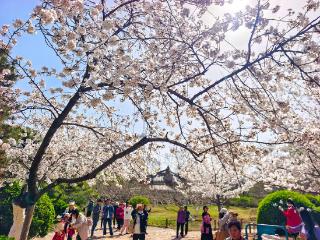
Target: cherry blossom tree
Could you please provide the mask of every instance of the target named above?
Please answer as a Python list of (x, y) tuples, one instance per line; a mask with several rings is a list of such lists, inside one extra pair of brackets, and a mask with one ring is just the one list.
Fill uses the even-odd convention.
[(287, 145), (275, 148), (266, 156), (258, 161), (252, 163), (255, 167), (251, 178), (256, 180), (260, 179), (265, 183), (266, 187), (275, 187), (288, 188), (294, 190), (310, 193), (320, 193), (320, 175), (319, 168), (320, 170), (319, 145), (319, 131), (318, 129), (319, 123), (314, 125), (310, 125), (295, 136), (299, 137), (299, 141), (297, 141), (292, 145)]
[[(147, 171), (143, 156), (146, 149), (151, 151), (164, 145), (178, 147), (185, 150), (197, 161), (203, 161), (207, 155), (213, 155), (224, 167), (231, 166), (236, 172), (238, 166), (249, 163), (250, 159), (238, 157), (247, 152), (253, 153), (258, 157), (267, 154), (266, 145), (293, 144), (297, 141), (298, 125), (304, 125), (303, 109), (299, 104), (305, 99), (315, 102), (318, 110), (319, 88), (319, 17), (315, 14), (320, 4), (312, 0), (305, 1), (305, 7), (296, 13), (292, 10), (279, 12), (279, 6), (271, 6), (269, 1), (261, 0), (237, 13), (211, 17), (209, 21), (205, 21), (213, 6), (217, 13), (225, 1), (199, 1), (117, 0), (111, 4), (104, 0), (98, 2), (86, 0), (43, 0), (27, 21), (16, 19), (11, 26), (2, 26), (0, 45), (5, 51), (9, 60), (14, 62), (19, 80), (29, 85), (19, 95), (19, 109), (13, 112), (14, 120), (10, 123), (32, 128), (36, 134), (34, 138), (11, 142), (11, 147), (6, 147), (6, 152), (12, 159), (9, 169), (27, 182), (27, 190), (22, 197), (23, 206), (27, 208), (21, 239), (26, 240), (31, 222), (35, 202), (48, 190), (61, 183), (74, 183), (95, 178), (102, 172), (106, 178), (111, 177), (113, 172), (119, 171), (128, 178), (138, 166), (138, 172), (143, 175)], [(36, 70), (28, 59), (10, 54), (22, 34), (40, 34), (47, 46), (61, 63), (61, 67), (44, 66)], [(232, 34), (239, 31), (247, 33), (247, 44), (241, 47), (230, 41)], [(145, 131), (140, 130), (145, 123)], [(122, 170), (128, 165), (133, 167)]]
[(180, 153), (177, 158), (178, 166), (178, 174), (186, 179), (189, 187), (183, 191), (187, 191), (189, 196), (193, 195), (199, 197), (206, 199), (210, 199), (216, 203), (219, 211), (228, 199), (239, 196), (240, 194), (249, 190), (256, 182), (250, 179), (243, 177), (249, 174), (250, 169), (246, 169), (246, 165), (238, 165), (239, 159), (235, 159), (234, 165), (223, 165), (218, 159), (213, 156), (208, 156), (201, 162), (196, 162), (189, 156)]

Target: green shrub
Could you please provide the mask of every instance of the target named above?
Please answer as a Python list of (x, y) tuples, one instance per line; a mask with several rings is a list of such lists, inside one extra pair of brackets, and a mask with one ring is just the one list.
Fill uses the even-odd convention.
[(37, 201), (35, 209), (29, 234), (29, 237), (33, 237), (37, 236), (42, 237), (46, 236), (51, 229), (53, 225), (55, 217), (55, 213), (53, 204), (52, 203), (50, 198), (45, 194)]
[(19, 182), (14, 182), (10, 185), (7, 185), (1, 188), (0, 189), (0, 235), (8, 235), (10, 229), (13, 222), (13, 214), (12, 203), (13, 199), (14, 199), (19, 196), (21, 189)]
[[(55, 215), (54, 208), (49, 197), (47, 195), (43, 195), (38, 201), (36, 205), (30, 230), (29, 235), (30, 237), (39, 236), (43, 237), (43, 236), (47, 235), (48, 231), (51, 229)], [(11, 226), (13, 222), (13, 217), (12, 200), (18, 197), (21, 191), (21, 186), (18, 182), (14, 182), (10, 185), (7, 185), (1, 188), (0, 191), (0, 234), (5, 235), (9, 233)]]
[(55, 200), (56, 199), (51, 199), (52, 203), (54, 206), (55, 213), (58, 215), (62, 215), (67, 207), (68, 207), (68, 203), (61, 199)]
[[(282, 191), (277, 191), (268, 195), (259, 203), (258, 210), (257, 222), (260, 224), (265, 224), (284, 225), (285, 223), (285, 218), (281, 212), (281, 211), (277, 209), (279, 208), (272, 205), (276, 204), (279, 205), (280, 200), (282, 200), (285, 204), (288, 199), (290, 198), (294, 201), (297, 208), (302, 207), (314, 208), (314, 206), (307, 197), (302, 194), (296, 192), (285, 190), (280, 190)], [(283, 205), (281, 205), (285, 208), (287, 206)]]
[(228, 202), (228, 203), (230, 206), (247, 207), (257, 207), (258, 204), (256, 203), (258, 202), (255, 198), (248, 196), (241, 196), (239, 197), (230, 199)]
[(137, 195), (139, 196), (135, 196), (131, 198), (130, 197), (129, 203), (135, 208), (137, 204), (142, 204), (146, 205), (150, 204), (150, 200), (146, 197), (142, 196)]
[(311, 194), (305, 194), (305, 195), (316, 207), (320, 207), (320, 196), (316, 196)]
[(91, 188), (87, 182), (82, 182), (84, 183), (70, 184), (63, 184), (59, 185), (52, 189), (48, 192), (48, 196), (51, 198), (53, 203), (55, 207), (56, 213), (61, 215), (64, 211), (69, 201), (75, 201), (76, 204), (79, 209), (82, 209), (87, 206), (88, 203), (90, 198), (98, 198), (98, 194), (92, 187)]
[(0, 240), (16, 240), (13, 238), (9, 237), (0, 235)]

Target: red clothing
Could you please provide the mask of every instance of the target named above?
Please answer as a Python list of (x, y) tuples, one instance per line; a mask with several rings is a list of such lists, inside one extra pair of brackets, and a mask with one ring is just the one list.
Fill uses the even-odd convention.
[(116, 218), (119, 219), (124, 219), (124, 208), (122, 207), (118, 207), (116, 210)]
[(54, 235), (52, 240), (64, 240), (65, 236), (65, 235), (64, 231), (63, 233), (57, 232), (55, 232), (55, 235)]
[(286, 209), (288, 210), (283, 211), (283, 213), (286, 218), (286, 225), (292, 227), (298, 226), (298, 225), (302, 224), (302, 221), (298, 211), (293, 207), (291, 208)]

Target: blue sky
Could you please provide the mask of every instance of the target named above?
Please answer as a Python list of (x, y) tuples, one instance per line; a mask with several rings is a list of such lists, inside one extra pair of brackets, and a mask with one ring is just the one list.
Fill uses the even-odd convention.
[[(31, 60), (33, 64), (36, 69), (41, 67), (45, 65), (51, 67), (55, 67), (59, 66), (59, 62), (57, 62), (57, 58), (53, 56), (52, 51), (45, 46), (44, 41), (40, 34), (36, 34), (36, 36), (24, 35), (18, 39), (18, 44), (13, 50), (12, 55), (19, 55)], [(21, 20), (25, 20), (29, 18), (30, 14), (35, 6), (41, 2), (38, 0), (1, 0), (0, 15), (0, 27), (4, 24), (11, 24), (15, 19), (20, 18)]]

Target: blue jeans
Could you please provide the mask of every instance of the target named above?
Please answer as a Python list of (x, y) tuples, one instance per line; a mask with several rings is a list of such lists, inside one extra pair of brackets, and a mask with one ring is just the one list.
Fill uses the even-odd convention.
[(107, 222), (109, 227), (109, 232), (111, 236), (113, 235), (112, 226), (112, 219), (108, 218), (105, 218), (103, 222), (103, 235), (106, 235), (106, 228)]

